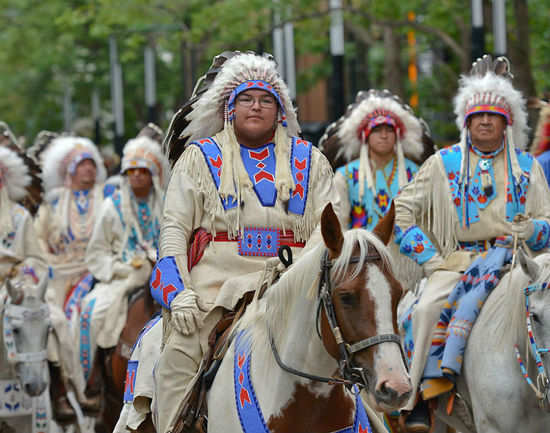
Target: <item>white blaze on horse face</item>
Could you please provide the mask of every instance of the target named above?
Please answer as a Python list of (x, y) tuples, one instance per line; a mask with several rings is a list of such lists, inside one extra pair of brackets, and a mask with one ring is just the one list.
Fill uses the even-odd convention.
[[(405, 367), (400, 348), (396, 343), (391, 342), (387, 342), (375, 346), (374, 366), (374, 370), (377, 374), (376, 391), (382, 387), (391, 388), (400, 395), (410, 392), (411, 388), (410, 379)], [(375, 304), (375, 309), (376, 331), (377, 335), (386, 334), (394, 334), (392, 306), (392, 289), (387, 279), (378, 266), (371, 264), (368, 268), (367, 288)]]

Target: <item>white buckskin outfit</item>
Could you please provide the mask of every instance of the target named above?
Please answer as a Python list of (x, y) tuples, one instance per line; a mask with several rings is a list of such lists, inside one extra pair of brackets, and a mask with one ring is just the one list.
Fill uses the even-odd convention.
[[(494, 63), (488, 56), (473, 66), (471, 75), (461, 77), (459, 90), (454, 102), (461, 139), (459, 143), (439, 151), (425, 162), (414, 179), (394, 200), (396, 213), (395, 222), (395, 241), (399, 246), (401, 253), (423, 266), (429, 278), (412, 316), (414, 351), (410, 373), (415, 394), (410, 399), (406, 409), (411, 410), (415, 403), (417, 389), (423, 380), (424, 369), (441, 311), (448, 297), (472, 262), (492, 245), (495, 238), (517, 233), (534, 253), (543, 250), (548, 246), (550, 234), (550, 193), (541, 167), (533, 157), (522, 150), (527, 144), (525, 103), (520, 92), (513, 88), (509, 77), (495, 72), (495, 65), (505, 62), (510, 67), (506, 59), (500, 58)], [(467, 123), (468, 115), (485, 112), (502, 115), (507, 124), (502, 145), (496, 152), (482, 154), (471, 142)], [(515, 216), (520, 214), (529, 217), (524, 223), (513, 222)], [(472, 323), (463, 323), (464, 330), (471, 329)]]
[[(337, 207), (337, 199), (332, 184), (332, 170), (326, 158), (310, 143), (297, 137), (299, 127), (287, 88), (277, 72), (275, 63), (266, 57), (239, 53), (225, 62), (210, 88), (197, 102), (188, 118), (190, 122), (184, 133), (190, 136), (191, 143), (176, 163), (167, 191), (159, 252), (159, 259), (151, 277), (151, 293), (163, 306), (165, 345), (155, 372), (155, 395), (158, 412), (154, 418), (158, 432), (166, 433), (172, 430), (181, 404), (192, 382), (207, 346), (207, 336), (221, 315), (221, 307), (232, 310), (244, 293), (253, 288), (263, 269), (267, 257), (276, 256), (278, 245), (288, 245), (296, 258), (313, 233), (318, 224), (322, 209), (330, 200)], [(273, 140), (256, 148), (248, 148), (237, 143), (233, 127), (235, 96), (248, 89), (262, 89), (273, 95), (278, 102), (279, 116)], [(201, 243), (200, 239), (207, 239), (202, 256), (194, 252), (188, 256), (188, 250)], [(196, 235), (192, 247), (192, 235), (199, 229), (206, 231)], [(239, 277), (240, 285), (230, 283), (234, 277)], [(188, 259), (193, 263), (188, 272)]]
[(26, 187), (31, 181), (27, 168), (23, 160), (13, 151), (0, 145), (0, 290), (4, 287), (6, 280), (11, 278), (16, 270), (23, 276), (24, 281), (28, 281), (30, 287), (36, 286), (41, 278), (46, 275), (47, 269), (44, 253), (36, 244), (36, 236), (31, 215), (24, 207), (17, 203), (27, 195)]
[[(165, 186), (169, 177), (169, 162), (163, 154), (158, 143), (147, 137), (139, 137), (129, 141), (123, 151), (120, 188), (104, 201), (99, 212), (86, 252), (86, 265), (97, 281), (93, 290), (86, 295), (82, 302), (80, 337), (77, 342), (80, 349), (84, 372), (87, 379), (97, 346), (107, 349), (116, 346), (127, 318), (128, 296), (136, 289), (148, 284), (152, 266), (156, 259)], [(128, 169), (143, 168), (149, 170), (152, 176), (152, 186), (148, 198), (138, 199), (134, 194), (126, 174)]]
[[(103, 199), (102, 185), (105, 180), (106, 174), (102, 159), (96, 147), (89, 139), (81, 137), (59, 137), (52, 141), (42, 158), (43, 181), (45, 193), (45, 199), (39, 209), (35, 222), (38, 243), (44, 249), (50, 270), (50, 279), (46, 295), (49, 306), (54, 333), (48, 344), (48, 360), (56, 365), (60, 365), (64, 376), (71, 381), (80, 398), (83, 398), (84, 382), (79, 366), (78, 353), (72, 343), (75, 330), (70, 328), (64, 309), (64, 305), (69, 291), (89, 274), (84, 258), (87, 245)], [(78, 164), (87, 159), (93, 160), (96, 167), (96, 184), (89, 190), (75, 191), (71, 190), (71, 179)], [(72, 319), (75, 323), (79, 314), (72, 314)]]

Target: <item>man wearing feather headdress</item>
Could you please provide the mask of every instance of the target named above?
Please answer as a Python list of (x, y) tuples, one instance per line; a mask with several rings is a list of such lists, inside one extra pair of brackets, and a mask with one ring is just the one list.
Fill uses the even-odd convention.
[(320, 147), (328, 140), (339, 140), (341, 152), (349, 162), (357, 153), (360, 157), (337, 169), (335, 176), (335, 185), (342, 200), (341, 219), (345, 227), (373, 229), (381, 218), (388, 212), (393, 199), (401, 188), (411, 180), (418, 168), (416, 164), (408, 158), (419, 159), (423, 153), (422, 134), (422, 126), (409, 107), (388, 91), (369, 90), (359, 92), (355, 103), (349, 107), (345, 115), (328, 128), (320, 143)]
[(412, 315), (412, 333), (414, 349), (410, 371), (413, 387), (421, 390), (420, 403), (416, 404), (417, 396), (412, 396), (406, 409), (413, 410), (405, 422), (410, 431), (428, 431), (427, 407), (423, 402), (453, 389), (456, 376), (461, 373), (463, 354), (470, 331), (485, 300), (502, 276), (503, 266), (511, 260), (511, 249), (501, 247), (510, 244), (510, 234), (514, 234), (534, 252), (546, 250), (550, 237), (550, 214), (549, 189), (539, 163), (523, 150), (527, 143), (527, 117), (523, 95), (512, 86), (509, 61), (502, 57), (494, 60), (486, 56), (475, 63), (470, 74), (461, 78), (458, 93), (454, 101), (458, 127), (461, 131), (461, 142), (436, 153), (421, 167), (414, 180), (395, 199), (395, 241), (401, 253), (423, 267), (428, 280)]
[(52, 141), (41, 156), (45, 198), (38, 211), (35, 221), (38, 245), (45, 251), (50, 270), (50, 279), (46, 299), (49, 305), (54, 334), (49, 341), (48, 350), (52, 379), (57, 382), (51, 391), (57, 393), (54, 397), (54, 413), (59, 420), (67, 420), (74, 419), (75, 415), (65, 396), (65, 392), (68, 386), (72, 387), (84, 409), (97, 406), (94, 402), (88, 402), (84, 395), (84, 380), (79, 367), (78, 351), (72, 345), (72, 332), (68, 319), (78, 317), (70, 307), (73, 303), (67, 302), (75, 293), (83, 294), (90, 289), (92, 279), (85, 262), (85, 252), (103, 200), (103, 185), (106, 175), (102, 159), (96, 146), (86, 137), (60, 136)]
[(105, 350), (116, 346), (127, 318), (128, 296), (131, 291), (148, 283), (152, 267), (156, 260), (165, 187), (169, 177), (169, 163), (157, 142), (146, 136), (141, 136), (129, 141), (124, 148), (122, 157), (120, 187), (104, 201), (98, 213), (96, 223), (86, 250), (86, 264), (97, 283), (82, 301), (82, 313), (80, 321), (80, 333), (77, 339), (84, 375), (88, 381), (87, 396), (98, 396), (101, 391), (101, 356), (96, 356), (97, 347)]
[[(152, 271), (151, 292), (163, 308), (165, 346), (156, 370), (157, 431), (164, 433), (172, 430), (176, 421), (182, 399), (190, 388), (206, 346), (208, 334), (220, 317), (220, 307), (232, 310), (245, 292), (259, 277), (267, 257), (277, 256), (277, 245), (288, 245), (296, 257), (306, 244), (316, 243), (320, 212), (329, 201), (338, 208), (338, 200), (332, 185), (332, 170), (325, 157), (310, 143), (297, 137), (299, 127), (288, 91), (271, 58), (250, 53), (238, 53), (225, 62), (208, 90), (197, 101), (186, 118), (189, 123), (183, 132), (191, 142), (175, 165), (167, 192), (159, 251), (160, 260)], [(240, 278), (241, 284), (226, 290), (234, 276)], [(250, 274), (250, 281), (242, 276)]]

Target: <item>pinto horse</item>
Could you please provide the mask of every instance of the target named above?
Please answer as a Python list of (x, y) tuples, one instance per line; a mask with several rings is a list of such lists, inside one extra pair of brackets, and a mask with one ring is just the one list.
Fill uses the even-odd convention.
[(233, 339), (207, 396), (209, 433), (230, 432), (268, 432), (279, 433), (302, 432), (370, 432), (358, 390), (365, 389), (367, 402), (374, 409), (388, 411), (401, 407), (410, 396), (411, 386), (397, 335), (397, 306), (402, 293), (401, 285), (393, 276), (390, 256), (385, 246), (391, 236), (391, 226), (379, 229), (380, 238), (362, 229), (350, 230), (344, 234), (330, 203), (324, 210), (321, 219), (321, 231), (324, 242), (303, 254), (262, 297), (256, 298), (248, 307), (232, 334)]

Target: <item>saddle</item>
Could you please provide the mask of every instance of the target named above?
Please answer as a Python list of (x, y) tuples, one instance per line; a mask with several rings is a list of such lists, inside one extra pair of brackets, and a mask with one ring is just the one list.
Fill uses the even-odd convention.
[(231, 335), (235, 325), (244, 313), (247, 307), (253, 300), (257, 291), (258, 299), (262, 298), (268, 288), (279, 279), (281, 275), (293, 262), (292, 251), (288, 246), (284, 246), (279, 249), (278, 255), (280, 262), (284, 265), (284, 269), (279, 268), (273, 261), (271, 266), (267, 265), (260, 284), (257, 290), (245, 293), (236, 305), (235, 310), (225, 310), (222, 317), (210, 333), (208, 340), (209, 349), (203, 358), (198, 371), (199, 377), (190, 393), (189, 397), (184, 403), (174, 429), (173, 433), (189, 432), (200, 433), (207, 433), (208, 411), (206, 400), (206, 395), (211, 386), (225, 354), (231, 343)]
[(186, 432), (207, 433), (207, 427), (208, 413), (206, 401), (206, 395), (211, 386), (225, 354), (231, 343), (231, 332), (239, 319), (246, 310), (247, 306), (252, 302), (254, 296), (254, 292), (248, 292), (241, 298), (236, 307), (235, 311), (225, 310), (223, 316), (212, 330), (209, 336), (208, 341), (209, 350), (205, 355), (201, 363), (199, 371), (199, 378), (196, 382), (184, 406), (174, 430), (174, 433)]

